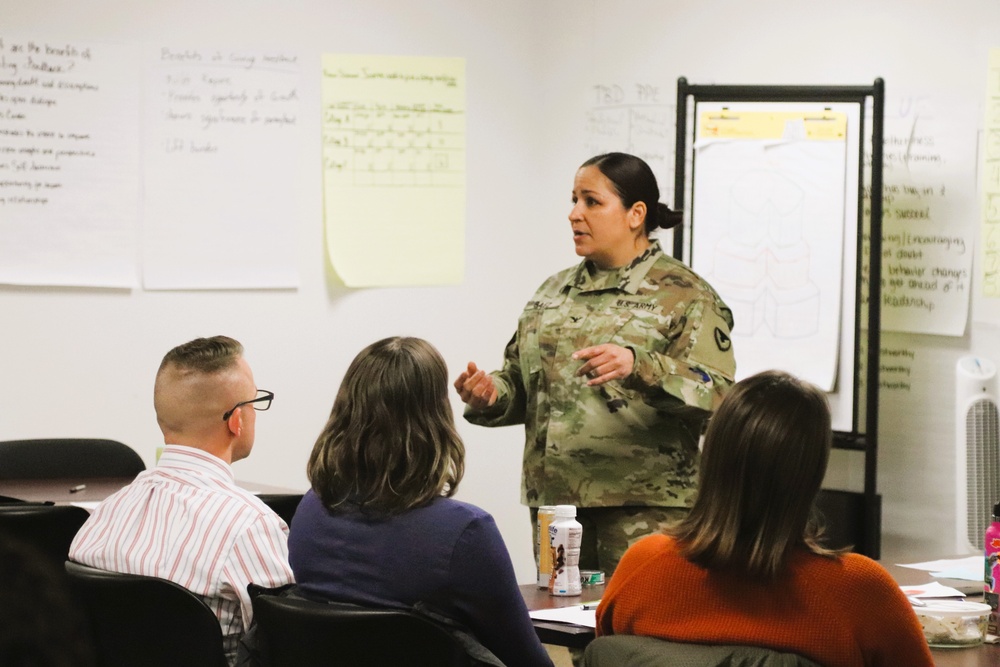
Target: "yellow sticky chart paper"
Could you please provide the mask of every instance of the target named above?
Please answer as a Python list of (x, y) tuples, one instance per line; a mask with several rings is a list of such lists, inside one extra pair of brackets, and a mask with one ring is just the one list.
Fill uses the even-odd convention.
[(322, 69), (324, 207), (327, 251), (334, 270), (349, 287), (452, 284), (462, 281), (464, 267), (465, 166), (465, 62), (460, 58), (404, 57), (323, 54)]
[(985, 105), (986, 113), (984, 125), (985, 145), (983, 153), (982, 187), (983, 197), (981, 224), (982, 272), (982, 296), (989, 298), (1000, 298), (1000, 49), (990, 49)]
[(732, 111), (705, 111), (700, 116), (698, 139), (763, 139), (786, 140), (844, 141), (846, 136), (847, 120), (845, 113), (826, 111), (804, 112), (775, 112)]

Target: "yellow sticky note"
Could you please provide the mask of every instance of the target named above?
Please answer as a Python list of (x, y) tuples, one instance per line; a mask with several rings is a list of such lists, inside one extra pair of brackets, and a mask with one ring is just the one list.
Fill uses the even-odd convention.
[(983, 153), (982, 178), (981, 251), (982, 283), (982, 296), (990, 298), (1000, 298), (1000, 49), (990, 49), (985, 106), (986, 111), (984, 125), (985, 146)]
[(699, 139), (758, 139), (828, 141), (845, 141), (847, 122), (846, 114), (829, 110), (784, 112), (780, 111), (768, 111), (724, 110), (703, 112), (699, 119)]
[(327, 252), (333, 267), (345, 284), (352, 287), (373, 286), (451, 284), (461, 282), (464, 271), (465, 151), (465, 64), (462, 58), (409, 57), (324, 54), (322, 64), (324, 210)]

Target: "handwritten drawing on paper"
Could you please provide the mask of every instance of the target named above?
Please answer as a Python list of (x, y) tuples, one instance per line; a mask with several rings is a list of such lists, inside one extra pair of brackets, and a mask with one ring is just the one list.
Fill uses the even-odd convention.
[(713, 250), (712, 284), (727, 295), (727, 302), (740, 316), (740, 330), (743, 335), (754, 336), (765, 330), (776, 338), (802, 338), (816, 334), (819, 327), (820, 289), (810, 276), (810, 249), (804, 235), (804, 191), (791, 180), (779, 172), (751, 171), (737, 178), (730, 191), (730, 214), (726, 234), (720, 237)]
[(154, 50), (148, 70), (145, 116), (147, 149), (144, 155), (143, 282), (146, 289), (202, 289), (291, 288), (298, 286), (296, 235), (288, 223), (297, 211), (300, 155), (300, 67), (297, 55), (290, 51), (162, 46)]
[(624, 152), (638, 156), (649, 164), (657, 178), (663, 202), (668, 202), (673, 189), (674, 178), (675, 104), (671, 90), (651, 82), (600, 82), (590, 86), (585, 108), (584, 149), (587, 157), (610, 152)]
[(465, 143), (465, 61), (459, 58), (367, 56), (327, 54), (323, 58), (322, 100), (323, 106), (323, 165), (327, 251), (334, 269), (347, 286), (361, 286), (458, 283), (464, 271)]
[(371, 101), (363, 100), (341, 100), (326, 107), (324, 114), (325, 165), (331, 181), (355, 187), (392, 187), (397, 186), (446, 187), (460, 187), (464, 181), (464, 123), (461, 110), (440, 104)]
[(982, 209), (980, 217), (981, 261), (980, 289), (977, 293), (976, 319), (981, 321), (1000, 325), (1000, 308), (996, 307), (995, 299), (1000, 298), (1000, 49), (991, 49), (989, 53), (984, 126), (985, 144), (982, 168)]
[(706, 111), (698, 120), (696, 185), (692, 205), (692, 266), (714, 286), (734, 313), (733, 340), (740, 358), (738, 373), (741, 378), (768, 368), (783, 368), (829, 391), (836, 385), (840, 346), (846, 153), (846, 118), (836, 112), (818, 116), (810, 112), (744, 111), (725, 117)]
[[(974, 198), (969, 190), (972, 178), (962, 165), (973, 165), (976, 133), (965, 130), (975, 124), (968, 111), (939, 99), (922, 96), (905, 96), (887, 99), (883, 129), (883, 183), (881, 325), (884, 331), (960, 336), (965, 332), (971, 290)], [(868, 276), (868, 240), (866, 234), (863, 275)], [(867, 187), (863, 193), (867, 216), (870, 208), (870, 193)]]
[(135, 56), (127, 47), (79, 42), (57, 42), (39, 38), (20, 39), (0, 33), (0, 282), (13, 284), (124, 287), (136, 286), (136, 211), (138, 200), (138, 117), (135, 92), (139, 84)]

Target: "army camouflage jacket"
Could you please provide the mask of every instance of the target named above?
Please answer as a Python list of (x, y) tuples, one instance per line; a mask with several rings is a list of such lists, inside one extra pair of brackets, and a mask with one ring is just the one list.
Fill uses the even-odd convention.
[[(523, 459), (522, 502), (530, 506), (567, 503), (583, 507), (658, 506), (691, 506), (697, 482), (698, 442), (705, 420), (732, 384), (736, 367), (730, 338), (732, 313), (710, 286), (685, 265), (662, 252), (656, 241), (628, 266), (602, 272), (587, 261), (550, 277), (529, 301), (519, 319), (518, 330), (506, 348), (503, 369), (493, 373), (498, 393), (496, 404), (482, 411), (465, 410), (467, 421), (488, 427), (525, 423), (526, 441)], [(574, 373), (584, 362), (571, 359), (575, 350), (608, 342), (632, 349), (636, 357), (630, 377), (591, 387)]]

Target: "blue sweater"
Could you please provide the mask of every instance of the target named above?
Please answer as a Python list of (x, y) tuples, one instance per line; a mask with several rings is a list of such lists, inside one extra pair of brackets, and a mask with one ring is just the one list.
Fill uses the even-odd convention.
[(330, 513), (312, 490), (308, 492), (297, 508), (288, 538), (289, 561), (298, 584), (306, 596), (371, 606), (410, 607), (420, 601), (467, 627), (484, 645), (509, 667), (552, 666), (551, 660), (537, 638), (519, 590), (506, 547), (491, 515), (478, 507), (451, 499), (437, 498), (428, 505), (391, 517), (376, 519), (349, 508)]

